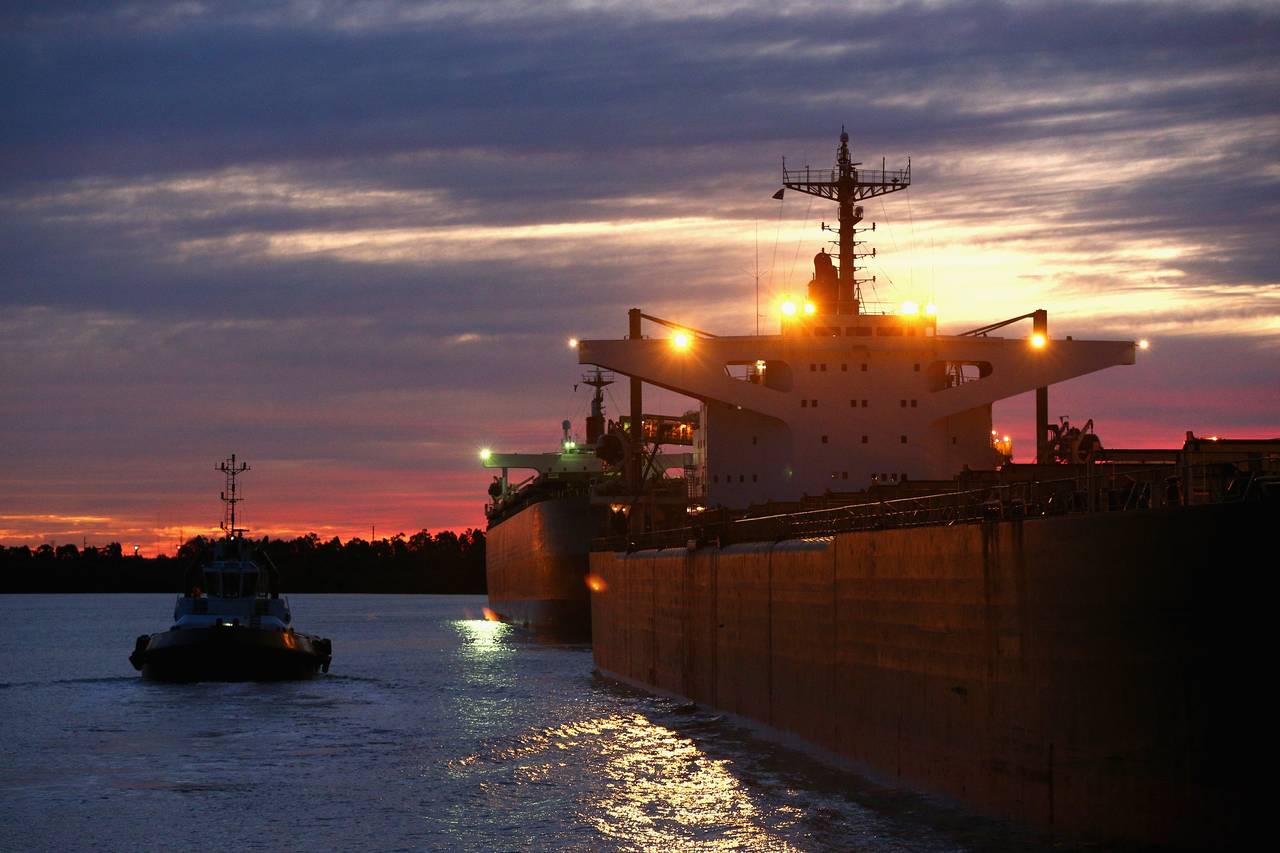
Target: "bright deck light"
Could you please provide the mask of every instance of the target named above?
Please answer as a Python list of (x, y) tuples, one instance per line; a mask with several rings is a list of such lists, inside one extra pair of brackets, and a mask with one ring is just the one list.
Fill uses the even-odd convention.
[(911, 301), (907, 301), (901, 304), (900, 313), (906, 315), (918, 315), (920, 311), (918, 303)]
[(685, 351), (690, 347), (692, 338), (687, 332), (677, 331), (671, 336), (671, 343), (674, 349), (678, 351)]
[(794, 301), (787, 299), (781, 303), (780, 308), (781, 313), (785, 316), (794, 316), (797, 312), (797, 307)]
[(936, 316), (937, 312), (937, 307), (935, 303), (930, 302), (925, 305), (925, 314), (929, 316)]
[(1047, 343), (1047, 337), (1042, 333), (1036, 332), (1031, 335), (1029, 342), (1034, 349), (1041, 349), (1045, 347)]
[(479, 451), (479, 456), (482, 461), (488, 462), (492, 455), (492, 451), (488, 448), (484, 448)]
[(807, 315), (814, 315), (816, 312), (816, 307), (814, 303), (807, 301), (804, 304), (804, 313)]
[(568, 346), (573, 349), (578, 348), (579, 344), (579, 340), (575, 337), (571, 337), (568, 341)]
[(1138, 348), (1144, 350), (1149, 349), (1150, 345), (1150, 341), (1146, 339), (1142, 339), (1137, 342)]

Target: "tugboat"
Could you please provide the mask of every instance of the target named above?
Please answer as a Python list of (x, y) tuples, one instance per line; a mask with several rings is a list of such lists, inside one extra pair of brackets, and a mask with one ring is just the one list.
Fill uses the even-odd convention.
[(173, 625), (167, 631), (138, 637), (129, 661), (145, 678), (164, 681), (257, 681), (302, 679), (330, 670), (331, 642), (327, 639), (294, 631), (288, 600), (279, 594), (279, 573), (266, 557), (266, 573), (251, 559), (243, 528), (236, 527), (235, 508), (239, 500), (236, 478), (250, 467), (233, 456), (216, 466), (226, 477), (227, 487), (220, 497), (226, 505), (222, 539), (215, 544), (213, 560), (187, 574), (184, 594), (176, 600)]

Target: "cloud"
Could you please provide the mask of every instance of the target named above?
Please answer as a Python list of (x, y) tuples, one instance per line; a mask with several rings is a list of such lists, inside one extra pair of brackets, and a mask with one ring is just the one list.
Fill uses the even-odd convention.
[[(7, 119), (0, 128), (0, 362), (5, 377), (6, 465), (32, 469), (22, 497), (0, 502), (7, 513), (143, 519), (158, 505), (200, 506), (199, 478), (174, 483), (174, 471), (241, 446), (276, 464), (349, 465), (344, 486), (396, 518), (479, 520), (486, 473), (470, 466), (475, 445), (537, 446), (583, 404), (566, 338), (617, 336), (632, 305), (723, 333), (754, 327), (756, 273), (765, 303), (804, 286), (831, 207), (793, 194), (772, 202), (781, 163), (829, 168), (839, 124), (849, 124), (858, 158), (912, 161), (913, 188), (867, 205), (876, 223), (875, 299), (935, 299), (951, 329), (1047, 306), (1053, 327), (1086, 336), (1148, 337), (1206, 354), (1198, 381), (1221, 388), (1244, 376), (1261, 403), (1238, 416), (1241, 430), (1277, 422), (1273, 374), (1244, 366), (1275, 357), (1280, 273), (1272, 231), (1280, 205), (1279, 14), (1271, 3), (1112, 3), (886, 2), (862, 4), (662, 3), (388, 3), (13, 3), (0, 15), (0, 63)], [(308, 488), (288, 494), (274, 524), (335, 524), (309, 475), (289, 468)], [(1174, 401), (1180, 375), (1173, 370), (1143, 380), (1166, 393), (1126, 420), (1155, 430), (1189, 414)], [(1221, 340), (1233, 340), (1232, 358), (1216, 359)], [(422, 499), (404, 499), (404, 481), (412, 479)]]

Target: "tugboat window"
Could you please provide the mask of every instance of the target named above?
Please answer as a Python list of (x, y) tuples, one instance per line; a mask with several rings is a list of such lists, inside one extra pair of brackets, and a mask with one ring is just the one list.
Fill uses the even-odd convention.
[(222, 582), (223, 587), (222, 594), (223, 598), (234, 598), (239, 596), (239, 573), (228, 572), (224, 572)]

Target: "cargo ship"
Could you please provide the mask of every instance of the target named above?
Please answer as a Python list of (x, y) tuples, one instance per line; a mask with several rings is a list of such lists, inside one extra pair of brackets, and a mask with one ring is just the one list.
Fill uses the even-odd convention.
[[(1263, 606), (1233, 579), (1259, 564), (1263, 531), (1280, 520), (1280, 440), (1210, 440), (1187, 434), (1181, 446), (1156, 450), (1106, 448), (1092, 426), (1048, 419), (1049, 387), (1092, 372), (1135, 363), (1142, 342), (1052, 336), (1044, 308), (952, 335), (940, 334), (932, 305), (876, 310), (862, 298), (863, 200), (907, 189), (911, 169), (861, 169), (842, 133), (833, 170), (783, 169), (782, 190), (826, 198), (839, 206), (838, 255), (819, 252), (806, 295), (782, 302), (779, 332), (722, 337), (632, 308), (625, 339), (581, 341), (579, 362), (629, 377), (631, 417), (594, 435), (595, 469), (578, 472), (574, 495), (530, 500), (490, 530), (519, 533), (490, 556), (493, 607), (557, 573), (566, 589), (589, 600), (593, 654), (599, 672), (644, 688), (687, 698), (789, 732), (882, 778), (955, 798), (981, 811), (1089, 838), (1229, 849), (1242, 837), (1247, 756), (1265, 734), (1247, 686), (1261, 669)], [(1010, 443), (992, 430), (992, 403), (1026, 392), (1035, 394), (1035, 463), (1013, 464)], [(698, 410), (674, 419), (643, 413), (644, 383), (693, 398)], [(562, 550), (512, 557), (513, 550), (555, 546), (548, 531), (564, 531)], [(546, 489), (556, 471), (546, 465), (529, 485)], [(555, 527), (544, 520), (562, 508), (566, 516)], [(689, 451), (663, 454), (678, 439)]]
[[(583, 641), (590, 639), (590, 592), (589, 551), (593, 538), (626, 531), (635, 495), (624, 475), (624, 462), (629, 447), (630, 419), (624, 416), (615, 421), (605, 418), (604, 389), (615, 381), (613, 374), (597, 369), (582, 376), (580, 385), (594, 389), (582, 442), (576, 438), (570, 420), (563, 420), (558, 448), (546, 452), (508, 453), (485, 449), (480, 452), (481, 464), (498, 472), (490, 485), (487, 506), (486, 575), (489, 610), (493, 616), (552, 640)], [(686, 506), (683, 479), (666, 476), (673, 465), (682, 472), (690, 457), (686, 453), (650, 452), (647, 462), (649, 472), (638, 492), (648, 504), (660, 503), (676, 519)], [(661, 445), (691, 443), (691, 418), (644, 417), (644, 430)]]

